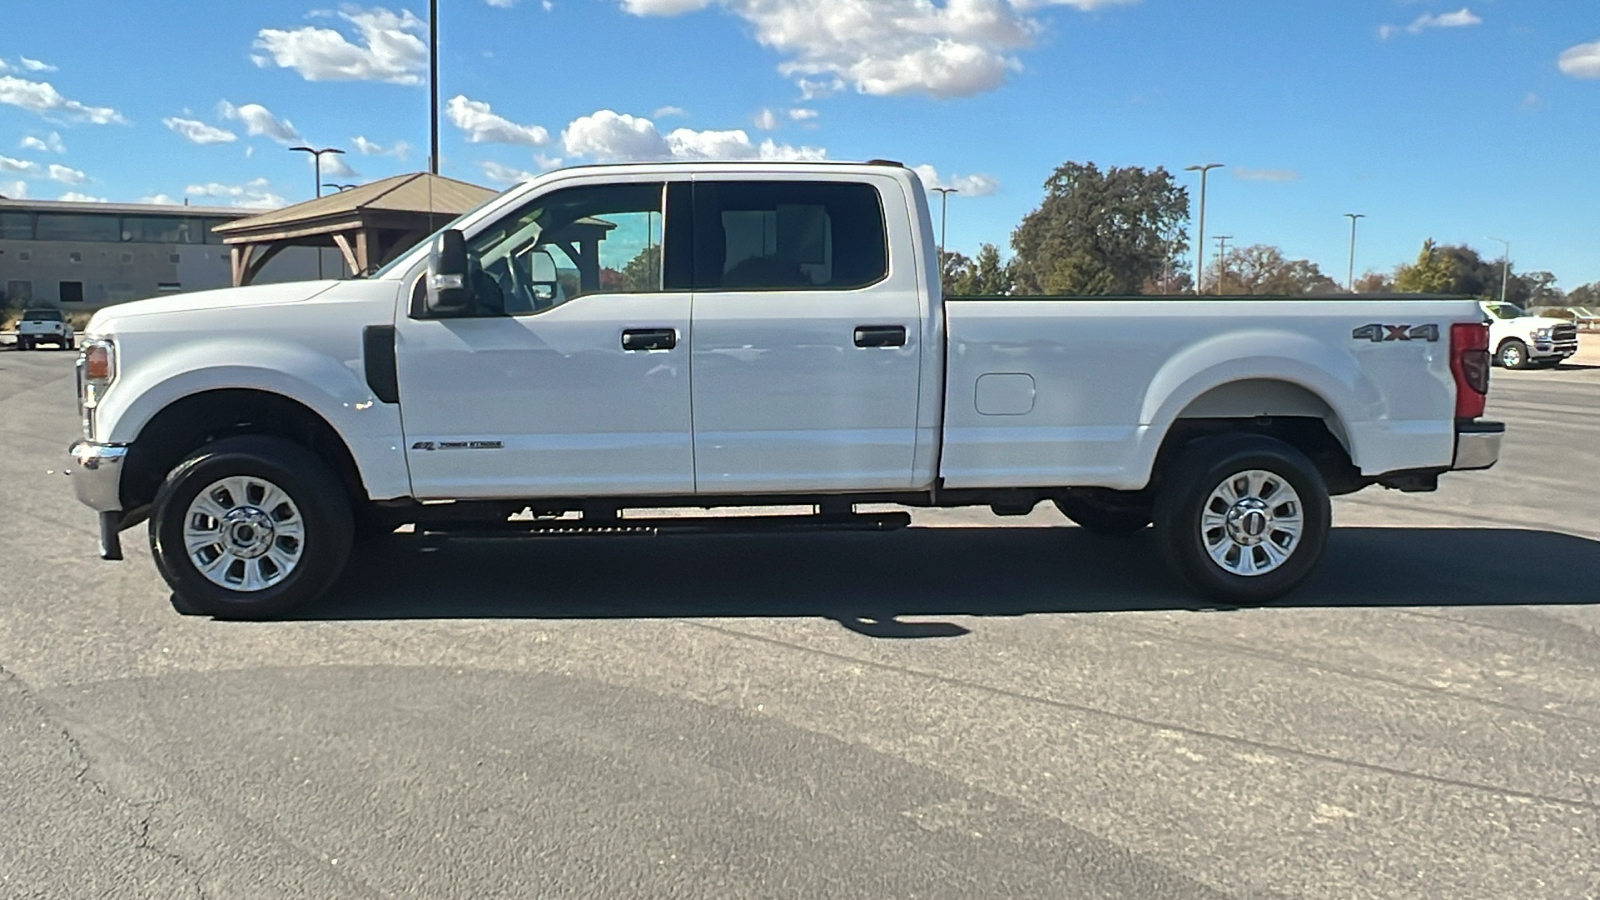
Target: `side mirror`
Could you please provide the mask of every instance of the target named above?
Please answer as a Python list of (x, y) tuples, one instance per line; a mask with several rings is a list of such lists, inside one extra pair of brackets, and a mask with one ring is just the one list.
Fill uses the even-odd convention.
[(462, 313), (469, 309), (473, 300), (473, 288), (469, 274), (469, 263), (462, 232), (454, 228), (438, 233), (431, 248), (427, 278), (426, 304), (428, 312), (433, 315), (444, 316)]

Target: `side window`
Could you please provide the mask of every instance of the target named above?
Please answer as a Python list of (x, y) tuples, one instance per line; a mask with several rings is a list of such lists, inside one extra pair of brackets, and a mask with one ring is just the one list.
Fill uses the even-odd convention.
[(849, 290), (873, 284), (888, 275), (888, 255), (882, 204), (877, 190), (869, 184), (840, 182), (697, 182), (695, 186), (695, 286), (697, 290)]
[(583, 186), (559, 190), (539, 197), (468, 241), (469, 264), (477, 303), (482, 313), (518, 315), (542, 312), (587, 294), (661, 292), (664, 183)]

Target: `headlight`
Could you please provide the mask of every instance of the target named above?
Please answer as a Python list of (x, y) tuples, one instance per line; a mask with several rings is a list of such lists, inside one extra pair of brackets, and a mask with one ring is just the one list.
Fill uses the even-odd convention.
[(80, 406), (82, 410), (85, 438), (95, 440), (95, 411), (117, 374), (115, 346), (111, 338), (91, 338), (82, 341), (78, 366)]
[(1553, 329), (1549, 327), (1536, 329), (1533, 334), (1534, 341), (1547, 341), (1551, 340)]

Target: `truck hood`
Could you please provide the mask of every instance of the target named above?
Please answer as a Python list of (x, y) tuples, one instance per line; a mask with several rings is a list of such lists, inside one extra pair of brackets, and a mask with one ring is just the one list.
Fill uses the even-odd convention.
[(1520, 332), (1530, 333), (1538, 329), (1549, 328), (1560, 325), (1573, 324), (1568, 320), (1549, 317), (1526, 316), (1508, 320), (1500, 320), (1499, 325)]
[(118, 321), (136, 317), (177, 312), (290, 304), (309, 300), (339, 284), (337, 280), (323, 280), (226, 288), (160, 297), (120, 304), (102, 309), (93, 316), (86, 330), (90, 333), (100, 333), (110, 328)]

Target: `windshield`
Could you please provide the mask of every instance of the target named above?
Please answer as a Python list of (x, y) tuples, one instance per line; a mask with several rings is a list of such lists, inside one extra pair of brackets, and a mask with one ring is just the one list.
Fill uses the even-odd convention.
[(1528, 315), (1526, 311), (1520, 307), (1509, 303), (1492, 303), (1487, 305), (1490, 312), (1498, 318), (1505, 320), (1524, 317)]
[(24, 318), (31, 321), (52, 321), (57, 322), (62, 321), (62, 314), (57, 310), (30, 310), (24, 313)]

